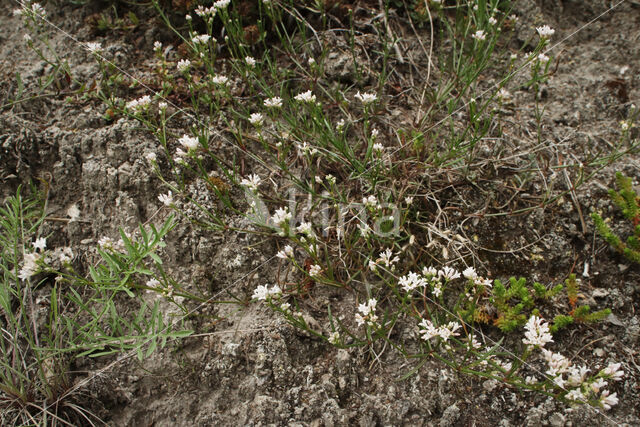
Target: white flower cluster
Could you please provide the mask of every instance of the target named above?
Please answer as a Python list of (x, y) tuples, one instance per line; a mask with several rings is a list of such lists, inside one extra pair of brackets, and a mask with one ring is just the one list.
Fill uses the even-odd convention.
[(117, 252), (121, 252), (125, 250), (124, 242), (121, 238), (116, 242), (111, 238), (106, 236), (102, 236), (98, 241), (98, 247), (103, 250), (112, 250)]
[(178, 141), (183, 147), (189, 151), (194, 150), (199, 147), (199, 141), (197, 137), (194, 137), (184, 134)]
[(486, 35), (484, 30), (479, 30), (472, 34), (472, 38), (477, 39), (475, 40), (483, 41), (486, 39)]
[(372, 195), (369, 196), (362, 199), (362, 204), (366, 206), (365, 207), (373, 209), (379, 209), (382, 207), (380, 203), (376, 197)]
[(280, 250), (276, 255), (278, 258), (283, 259), (293, 259), (294, 255), (294, 253), (293, 249), (290, 245), (286, 245), (283, 250)]
[(292, 218), (292, 214), (289, 211), (287, 207), (282, 208), (278, 208), (275, 212), (271, 219), (272, 223), (277, 227), (284, 228), (287, 222)]
[(546, 39), (550, 38), (555, 32), (556, 31), (547, 25), (544, 25), (540, 27), (536, 27), (536, 30), (541, 38)]
[(374, 93), (361, 93), (358, 91), (354, 97), (360, 101), (360, 102), (366, 106), (371, 104), (375, 102), (377, 99), (377, 95)]
[(282, 293), (281, 288), (276, 284), (271, 287), (271, 288), (267, 285), (258, 286), (253, 292), (252, 299), (262, 300), (269, 301), (273, 298), (278, 298)]
[(438, 337), (445, 343), (453, 336), (458, 336), (459, 334), (457, 330), (461, 327), (459, 323), (455, 322), (450, 322), (446, 325), (436, 327), (431, 321), (423, 318), (419, 325), (421, 338), (426, 341), (430, 340), (431, 338)]
[(195, 10), (196, 15), (200, 16), (200, 17), (209, 22), (215, 17), (217, 10), (215, 6), (215, 5), (207, 8), (201, 5), (199, 5)]
[(187, 59), (181, 59), (176, 65), (177, 70), (182, 73), (187, 72), (189, 69), (191, 65), (191, 61)]
[(258, 175), (254, 174), (251, 174), (246, 177), (248, 178), (243, 178), (240, 183), (242, 186), (254, 192), (258, 190), (258, 187), (261, 181), (261, 179)]
[(211, 38), (211, 36), (207, 34), (202, 34), (200, 35), (196, 35), (192, 36), (192, 42), (197, 45), (201, 44), (203, 45), (208, 43)]
[(525, 326), (525, 338), (522, 340), (524, 344), (541, 347), (542, 348), (548, 343), (553, 341), (548, 324), (538, 317), (534, 315), (529, 320)]
[(378, 266), (384, 266), (385, 268), (393, 271), (395, 268), (395, 264), (400, 260), (399, 256), (395, 255), (392, 249), (389, 248), (379, 254), (379, 258), (375, 261), (371, 260), (369, 262), (369, 267), (371, 271), (376, 271)]
[(38, 261), (42, 258), (41, 254), (34, 252), (32, 253), (25, 253), (23, 257), (23, 265), (19, 272), (18, 277), (23, 280), (26, 280), (38, 272), (39, 268)]
[(91, 53), (97, 54), (101, 52), (102, 52), (102, 45), (98, 42), (87, 42), (86, 45), (87, 50)]
[(368, 326), (374, 326), (377, 324), (378, 318), (375, 312), (377, 300), (372, 298), (365, 303), (359, 304), (358, 309), (358, 313), (356, 313), (355, 318), (356, 321), (359, 326), (365, 324)]
[(251, 124), (257, 127), (263, 126), (262, 125), (264, 121), (264, 116), (260, 113), (252, 113), (248, 119)]
[(211, 76), (211, 82), (216, 85), (223, 86), (227, 84), (229, 79), (225, 76), (221, 75), (213, 75), (215, 76)]
[(163, 205), (167, 206), (168, 208), (173, 202), (173, 196), (171, 191), (167, 191), (169, 192), (166, 194), (162, 194), (158, 195), (158, 200), (163, 203)]
[(149, 95), (145, 95), (138, 99), (133, 100), (128, 102), (126, 105), (126, 109), (132, 111), (140, 111), (146, 109), (150, 105), (151, 101), (151, 99)]
[(264, 106), (268, 108), (281, 108), (282, 106), (282, 98), (278, 97), (271, 97), (273, 98), (268, 98), (264, 100)]
[(316, 96), (312, 93), (311, 89), (307, 91), (299, 94), (294, 97), (295, 100), (301, 102), (311, 103), (315, 103), (316, 99)]

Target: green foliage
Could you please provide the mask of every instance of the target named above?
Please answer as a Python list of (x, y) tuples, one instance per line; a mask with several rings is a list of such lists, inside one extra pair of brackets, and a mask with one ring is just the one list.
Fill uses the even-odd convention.
[(591, 215), (599, 234), (618, 252), (634, 263), (640, 263), (640, 198), (632, 188), (632, 179), (617, 171), (616, 176), (616, 182), (619, 190), (610, 189), (609, 194), (612, 200), (622, 211), (624, 217), (632, 223), (632, 233), (625, 242), (617, 235), (613, 232), (607, 223), (598, 213), (594, 212)]
[[(34, 238), (40, 238), (40, 228), (45, 218), (44, 196), (33, 189), (30, 197), (24, 197), (19, 190), (0, 210), (0, 266), (2, 274), (0, 284), (0, 320), (3, 325), (3, 333), (0, 338), (0, 400), (9, 414), (14, 414), (15, 424), (46, 420), (51, 414), (71, 420), (76, 416), (84, 418), (88, 415), (78, 405), (70, 405), (65, 413), (65, 399), (72, 387), (72, 378), (68, 371), (71, 358), (87, 355), (96, 356), (133, 350), (141, 361), (159, 348), (164, 347), (169, 339), (183, 337), (191, 333), (187, 330), (181, 330), (160, 308), (160, 302), (147, 303), (134, 289), (139, 277), (152, 276), (168, 280), (161, 269), (162, 262), (155, 252), (165, 244), (161, 241), (173, 225), (173, 218), (169, 218), (160, 228), (139, 229), (140, 239), (135, 239), (122, 233), (124, 251), (99, 250), (100, 260), (91, 270), (90, 278), (83, 277), (74, 270), (69, 256), (55, 260), (59, 253), (70, 254), (70, 248), (64, 251), (46, 250), (41, 244), (33, 245)], [(50, 302), (44, 311), (34, 305), (36, 288), (39, 296)], [(56, 402), (56, 408), (48, 408), (52, 401)]]

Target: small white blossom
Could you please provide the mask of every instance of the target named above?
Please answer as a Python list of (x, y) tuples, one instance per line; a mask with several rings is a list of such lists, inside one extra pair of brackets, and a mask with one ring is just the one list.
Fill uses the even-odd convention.
[(162, 48), (162, 43), (159, 41), (155, 41), (153, 45), (153, 47), (154, 51), (158, 51), (159, 52)]
[(340, 335), (338, 331), (334, 331), (329, 335), (328, 340), (331, 344), (336, 345), (338, 345), (340, 342)]
[(569, 391), (565, 396), (565, 398), (572, 401), (577, 402), (582, 402), (582, 403), (586, 401), (585, 397), (581, 390), (579, 388)]
[(176, 68), (177, 68), (179, 72), (183, 73), (188, 71), (191, 65), (191, 64), (190, 60), (186, 59), (182, 59), (177, 63)]
[(135, 110), (137, 111), (142, 110), (148, 107), (151, 102), (151, 99), (149, 95), (145, 95), (138, 99), (130, 101), (126, 104), (126, 108), (129, 110)]
[(376, 264), (379, 265), (383, 265), (388, 268), (392, 268), (395, 263), (399, 262), (400, 258), (396, 255), (395, 257), (392, 249), (389, 248), (379, 254), (379, 258), (376, 260)]
[(88, 42), (87, 44), (86, 42), (86, 47), (89, 51), (91, 53), (100, 53), (102, 50), (102, 46), (100, 43), (96, 42)]
[(259, 286), (255, 289), (251, 299), (264, 300), (270, 300), (274, 297), (280, 296), (282, 292), (280, 287), (277, 285), (273, 285), (270, 289), (267, 284), (262, 286)]
[(541, 38), (546, 39), (550, 38), (555, 32), (556, 31), (547, 25), (544, 25), (540, 27), (535, 28)]
[(171, 206), (171, 205), (173, 202), (173, 196), (171, 191), (167, 191), (169, 192), (166, 194), (162, 194), (158, 195), (158, 200), (166, 206)]
[(283, 250), (279, 251), (276, 255), (278, 258), (285, 259), (289, 259), (294, 257), (294, 253), (293, 249), (290, 245), (286, 245)]
[(488, 19), (488, 23), (493, 26), (497, 24), (497, 19), (493, 16)]
[(372, 148), (374, 152), (378, 153), (382, 153), (384, 150), (384, 146), (380, 143), (375, 143)]
[(410, 272), (408, 275), (403, 276), (399, 279), (398, 283), (402, 288), (405, 292), (410, 292), (417, 288), (423, 288), (427, 286), (427, 281), (421, 276), (414, 272)]
[(158, 108), (162, 111), (166, 110), (168, 106), (169, 105), (165, 102), (163, 101), (158, 103)]
[(318, 276), (321, 273), (322, 269), (320, 265), (315, 264), (311, 266), (309, 270), (309, 276), (314, 277)]
[(299, 233), (305, 234), (309, 236), (313, 235), (313, 231), (312, 224), (309, 222), (305, 222), (303, 221), (295, 230)]
[(459, 272), (456, 270), (447, 266), (446, 266), (438, 272), (438, 276), (443, 278), (448, 281), (456, 279), (461, 277)]
[(316, 101), (316, 96), (312, 93), (311, 89), (307, 91), (299, 94), (294, 97), (295, 100), (300, 102), (313, 103)]
[(381, 206), (376, 197), (372, 195), (371, 196), (365, 197), (362, 200), (363, 205), (365, 205), (365, 207), (373, 209), (377, 209), (381, 207)]
[(463, 277), (464, 277), (470, 280), (475, 280), (478, 276), (474, 268), (472, 267), (467, 267), (462, 273)]
[(69, 263), (73, 258), (74, 256), (72, 249), (69, 247), (63, 247), (65, 248), (60, 248), (57, 253), (60, 263), (63, 264)]
[(197, 35), (192, 37), (192, 42), (195, 44), (207, 44), (211, 38), (211, 36), (207, 34), (200, 34), (202, 35)]
[(42, 257), (36, 253), (25, 253), (23, 258), (23, 265), (19, 272), (18, 277), (23, 280), (26, 280), (32, 276), (38, 271), (39, 267), (37, 261)]
[(281, 108), (282, 106), (282, 99), (279, 97), (273, 97), (264, 100), (264, 106), (268, 108)]
[(211, 77), (211, 81), (213, 84), (220, 85), (225, 85), (228, 83), (228, 79), (226, 76), (220, 75), (215, 75)]
[(246, 64), (250, 67), (255, 67), (256, 63), (256, 61), (253, 57), (249, 56), (246, 56), (244, 59)]
[(371, 326), (374, 326), (377, 322), (378, 318), (375, 313), (375, 309), (377, 304), (377, 300), (372, 298), (365, 303), (359, 304), (358, 309), (359, 313), (356, 313), (355, 318), (358, 325), (360, 326), (364, 324)]
[(546, 349), (542, 348), (543, 357), (544, 357), (549, 367), (549, 369), (545, 372), (551, 376), (561, 375), (566, 372), (569, 368), (571, 363), (567, 358), (562, 355), (558, 353), (554, 353)]
[(553, 341), (548, 324), (538, 317), (534, 315), (529, 320), (525, 326), (526, 331), (525, 336), (522, 341), (525, 344), (542, 347), (546, 344)]
[(214, 3), (214, 7), (218, 9), (223, 9), (227, 7), (230, 3), (230, 0), (219, 0)]
[(374, 93), (361, 93), (358, 91), (354, 97), (359, 100), (362, 104), (367, 105), (374, 103), (377, 99), (377, 95)]
[(257, 127), (261, 126), (263, 124), (264, 120), (264, 116), (260, 113), (252, 113), (249, 118), (249, 122), (253, 125)]
[(601, 372), (609, 378), (613, 379), (615, 381), (619, 381), (623, 378), (624, 374), (624, 371), (620, 369), (621, 363), (611, 363)]
[(275, 212), (271, 219), (274, 224), (279, 227), (283, 227), (287, 221), (288, 221), (292, 218), (292, 214), (288, 211), (288, 208), (284, 207), (286, 208), (278, 208)]
[(38, 250), (41, 252), (45, 250), (46, 248), (46, 238), (42, 237), (41, 238), (37, 238), (33, 245), (33, 247), (37, 252)]
[(613, 406), (617, 405), (619, 401), (617, 397), (617, 393), (614, 393), (610, 395), (608, 390), (603, 390), (602, 392), (599, 400), (601, 405), (605, 410), (609, 410)]
[(482, 41), (486, 39), (486, 35), (484, 31), (485, 30), (479, 30), (472, 34), (472, 38), (476, 39), (477, 40)]
[(197, 137), (192, 137), (188, 135), (184, 134), (178, 141), (183, 147), (190, 151), (190, 150), (194, 150), (199, 146), (199, 142)]
[(257, 191), (259, 185), (261, 181), (261, 179), (258, 175), (252, 174), (247, 177), (248, 178), (243, 178), (240, 183), (243, 186), (252, 191)]
[(589, 386), (594, 393), (598, 393), (602, 388), (606, 387), (608, 383), (602, 378), (598, 378), (592, 383)]

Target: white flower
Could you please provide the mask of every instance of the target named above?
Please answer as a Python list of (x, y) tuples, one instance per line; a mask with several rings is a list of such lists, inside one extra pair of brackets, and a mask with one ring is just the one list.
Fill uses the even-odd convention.
[(271, 219), (274, 224), (279, 227), (283, 227), (285, 223), (291, 219), (292, 218), (292, 214), (288, 211), (288, 208), (284, 207), (286, 208), (281, 208), (277, 209)]
[(341, 132), (345, 125), (346, 124), (344, 119), (340, 119), (336, 124), (336, 130)]
[(279, 97), (273, 97), (264, 100), (264, 106), (268, 108), (278, 108), (282, 107), (282, 99)]
[(195, 9), (195, 13), (199, 16), (206, 20), (211, 20), (215, 15), (217, 11), (215, 7), (215, 5), (210, 7), (206, 8), (201, 5), (200, 5)]
[(58, 252), (58, 257), (61, 264), (65, 264), (70, 262), (73, 259), (74, 255), (72, 249), (69, 247), (63, 247), (65, 248), (60, 248)]
[(376, 299), (371, 298), (365, 303), (359, 304), (358, 309), (359, 312), (355, 316), (356, 321), (359, 326), (366, 324), (372, 326), (376, 324), (378, 318), (375, 314), (375, 310), (377, 303)]
[(438, 281), (433, 284), (433, 295), (437, 298), (439, 298), (442, 294), (442, 286), (441, 282)]
[(419, 332), (423, 340), (427, 341), (436, 336), (439, 336), (438, 328), (435, 327), (432, 322), (426, 319), (422, 319), (418, 326), (421, 328)]
[(159, 41), (155, 41), (153, 45), (154, 52), (155, 51), (160, 51), (162, 48), (162, 43)]
[(602, 372), (603, 374), (612, 379), (615, 381), (620, 381), (624, 375), (624, 371), (620, 369), (621, 363), (610, 363)]
[(264, 300), (269, 300), (274, 297), (280, 296), (282, 292), (280, 287), (277, 285), (273, 285), (270, 289), (267, 284), (262, 286), (259, 286), (255, 289), (251, 299)]
[(428, 267), (423, 267), (422, 274), (429, 279), (430, 279), (438, 275), (438, 271), (432, 266)]
[(570, 366), (570, 362), (567, 358), (560, 354), (542, 348), (543, 357), (544, 357), (549, 367), (549, 369), (545, 372), (551, 376), (555, 376), (566, 372)]
[(402, 288), (405, 292), (410, 292), (417, 288), (421, 288), (426, 287), (427, 283), (425, 279), (416, 273), (410, 272), (409, 274), (404, 276), (399, 279), (398, 283)]
[(546, 344), (553, 341), (548, 324), (546, 323), (540, 318), (534, 315), (529, 320), (525, 326), (526, 331), (525, 336), (522, 340), (524, 344), (543, 347)]
[(460, 278), (460, 273), (454, 269), (447, 266), (446, 266), (438, 272), (438, 276), (443, 278), (448, 281)]
[(536, 384), (538, 381), (535, 377), (531, 376), (527, 376), (525, 379), (525, 383), (529, 385)]
[(286, 245), (283, 250), (279, 251), (276, 255), (278, 258), (285, 259), (293, 258), (294, 257), (294, 253), (293, 249), (290, 245)]
[(362, 199), (362, 203), (368, 208), (375, 209), (382, 207), (381, 206), (376, 197), (372, 195), (371, 196), (365, 197)]
[(497, 92), (497, 98), (503, 102), (508, 101), (511, 97), (511, 95), (506, 89), (502, 88)]
[(36, 240), (33, 245), (33, 247), (37, 252), (38, 250), (42, 252), (46, 247), (46, 238), (42, 237), (37, 239)]
[(619, 401), (617, 397), (617, 393), (614, 393), (610, 395), (608, 390), (603, 390), (602, 392), (599, 400), (601, 405), (605, 410), (609, 410), (613, 406), (617, 405)]
[(98, 53), (102, 51), (102, 46), (100, 43), (96, 42), (90, 42), (86, 43), (86, 48), (88, 49), (90, 53)]
[(546, 55), (544, 53), (540, 53), (537, 57), (537, 61), (541, 62), (542, 63), (546, 63), (548, 62), (550, 58)]
[(457, 336), (459, 335), (456, 331), (461, 327), (459, 323), (455, 322), (450, 322), (445, 326), (441, 326), (443, 327), (438, 328), (438, 333), (442, 340), (446, 342), (447, 341), (448, 341), (451, 336)]
[(590, 385), (591, 390), (595, 393), (599, 392), (602, 388), (607, 386), (608, 383), (602, 378), (598, 378), (592, 383)]
[(378, 153), (382, 153), (384, 150), (384, 146), (380, 143), (375, 143), (372, 148), (374, 152)]
[(320, 265), (315, 264), (311, 266), (310, 267), (309, 272), (309, 276), (314, 277), (318, 276), (321, 273), (322, 269)]
[(18, 275), (19, 279), (26, 280), (37, 272), (39, 268), (37, 262), (41, 257), (38, 253), (24, 253), (23, 265)]
[(510, 58), (510, 60), (515, 61), (518, 57), (517, 53), (511, 53)]
[(261, 126), (263, 124), (264, 120), (264, 116), (260, 113), (252, 113), (249, 118), (249, 122), (253, 125), (257, 127)]
[(227, 7), (230, 3), (230, 0), (219, 0), (214, 3), (214, 7), (218, 9), (223, 9)]
[(377, 100), (377, 95), (374, 93), (361, 93), (358, 91), (354, 97), (359, 100), (359, 101), (365, 105), (369, 105)]
[(186, 59), (182, 59), (177, 63), (176, 67), (178, 70), (178, 71), (183, 73), (188, 71), (191, 65), (191, 64), (190, 60)]
[(184, 134), (178, 141), (183, 147), (190, 151), (195, 149), (199, 146), (199, 142), (197, 137), (192, 137), (188, 135)]
[(245, 187), (252, 191), (257, 191), (259, 185), (261, 181), (261, 179), (258, 175), (252, 174), (247, 177), (248, 178), (243, 178), (240, 184)]
[(544, 25), (540, 27), (535, 28), (541, 38), (546, 39), (547, 39), (552, 36), (555, 32), (556, 31), (547, 25)]
[(153, 278), (152, 278), (148, 280), (145, 285), (149, 288), (157, 288), (161, 284), (157, 279)]
[(313, 235), (313, 231), (312, 224), (309, 222), (301, 222), (299, 226), (296, 229), (297, 232), (308, 235), (309, 236)]
[(474, 268), (473, 267), (469, 267), (462, 272), (463, 277), (464, 277), (470, 280), (475, 280), (478, 276)]
[(340, 340), (340, 335), (338, 331), (334, 331), (329, 335), (328, 340), (331, 344), (335, 345), (339, 344)]
[(162, 101), (163, 102), (159, 102), (158, 107), (159, 109), (163, 111), (167, 109), (168, 104), (166, 102)]
[(389, 248), (379, 254), (379, 258), (375, 261), (377, 265), (383, 264), (387, 267), (391, 267), (400, 260), (398, 256), (394, 256), (392, 249)]
[(576, 402), (585, 402), (585, 397), (581, 390), (578, 388), (579, 389), (574, 389), (568, 392), (565, 396), (565, 398)]
[(249, 56), (246, 56), (244, 59), (246, 64), (250, 67), (255, 67), (256, 63), (256, 61), (253, 57)]
[(211, 81), (213, 84), (220, 85), (225, 85), (228, 83), (228, 79), (226, 76), (220, 75), (215, 75), (211, 77)]
[(129, 110), (141, 110), (146, 108), (151, 103), (151, 99), (149, 95), (146, 95), (138, 99), (134, 100), (131, 101), (126, 104), (126, 108)]
[(371, 133), (371, 137), (374, 141), (376, 139), (379, 134), (379, 132), (377, 128), (372, 128)]
[(584, 367), (571, 367), (568, 372), (567, 382), (569, 386), (576, 387), (582, 385), (585, 380), (588, 373), (589, 369), (583, 366)]
[(23, 37), (24, 41), (27, 43), (31, 42), (32, 41), (32, 37), (28, 34), (24, 34)]
[(294, 99), (300, 102), (314, 103), (316, 100), (316, 96), (312, 93), (311, 89), (307, 91), (299, 94), (294, 97)]
[(166, 194), (162, 194), (158, 195), (158, 200), (164, 204), (165, 206), (169, 206), (173, 203), (173, 199), (172, 192), (170, 191)]
[(485, 30), (479, 30), (472, 34), (472, 38), (482, 41), (486, 39), (486, 35), (484, 31)]
[(207, 34), (200, 34), (202, 35), (197, 35), (192, 37), (192, 42), (195, 44), (204, 44), (208, 43), (211, 38), (211, 36)]
[(492, 16), (492, 17), (489, 18), (488, 21), (490, 25), (496, 25), (497, 23), (497, 19)]

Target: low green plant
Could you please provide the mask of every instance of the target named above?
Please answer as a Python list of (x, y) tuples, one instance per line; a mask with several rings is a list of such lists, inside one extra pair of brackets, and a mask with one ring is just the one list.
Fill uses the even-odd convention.
[(629, 260), (636, 263), (640, 263), (640, 196), (632, 189), (632, 179), (622, 174), (621, 172), (616, 172), (616, 184), (619, 190), (609, 189), (609, 195), (614, 204), (620, 208), (624, 217), (631, 222), (631, 233), (625, 241), (612, 230), (608, 223), (608, 220), (604, 220), (599, 213), (593, 212), (591, 216), (598, 232), (616, 251), (623, 255)]
[[(166, 345), (167, 340), (189, 335), (191, 331), (180, 329), (181, 323), (167, 316), (160, 306), (161, 299), (146, 300), (144, 290), (166, 297), (174, 304), (179, 295), (162, 269), (162, 262), (156, 253), (163, 245), (162, 239), (172, 227), (174, 219), (170, 218), (158, 229), (152, 226), (149, 232), (141, 226), (139, 240), (121, 233), (122, 241), (98, 250), (99, 259), (87, 279), (73, 268), (74, 253), (70, 248), (46, 249), (46, 237), (39, 233), (45, 218), (44, 195), (33, 189), (26, 198), (20, 190), (0, 210), (0, 266), (2, 275), (0, 283), (0, 321), (2, 325), (0, 340), (0, 405), (6, 425), (28, 424), (33, 425), (76, 423), (82, 420), (91, 423), (96, 417), (76, 403), (70, 366), (73, 359), (84, 356), (97, 356), (115, 353), (135, 352), (140, 360), (150, 356), (153, 351)], [(145, 277), (154, 278), (144, 283), (140, 281)], [(127, 306), (137, 307), (133, 314)]]

